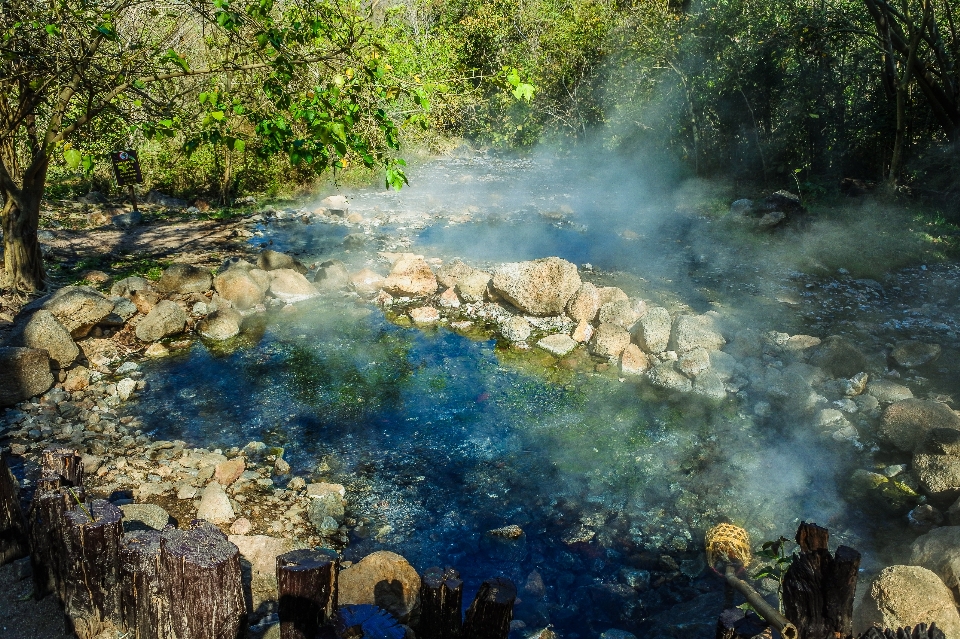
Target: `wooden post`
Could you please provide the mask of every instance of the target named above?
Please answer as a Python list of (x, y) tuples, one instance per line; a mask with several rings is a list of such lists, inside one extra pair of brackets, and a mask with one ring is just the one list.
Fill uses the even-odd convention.
[(66, 486), (79, 487), (83, 485), (83, 467), (82, 458), (76, 450), (68, 448), (48, 448), (41, 453), (41, 467), (43, 476), (58, 475), (62, 478), (62, 485)]
[(169, 626), (169, 603), (160, 596), (159, 561), (161, 532), (154, 530), (139, 530), (124, 534), (120, 548), (121, 590), (121, 610), (124, 626), (128, 633), (129, 639), (163, 639), (172, 635)]
[(442, 570), (438, 567), (430, 567), (422, 575), (420, 595), (421, 607), (417, 636), (422, 639), (446, 639), (458, 637), (462, 628), (462, 593), (463, 583), (455, 569), (449, 568)]
[(848, 637), (852, 635), (853, 603), (861, 555), (855, 549), (840, 545), (835, 555), (831, 555), (827, 547), (829, 536), (828, 530), (815, 525), (802, 522), (798, 530), (796, 539), (801, 551), (794, 560), (783, 579), (783, 602), (785, 614), (797, 627), (803, 639), (832, 639), (836, 637)]
[(107, 500), (94, 500), (65, 512), (65, 552), (63, 558), (63, 571), (64, 609), (79, 639), (92, 639), (105, 630), (118, 630), (122, 627), (120, 597), (120, 544), (122, 533), (122, 511)]
[(203, 520), (193, 520), (187, 529), (166, 529), (161, 534), (159, 567), (161, 595), (170, 602), (170, 620), (175, 639), (232, 639), (240, 637), (245, 633), (246, 608), (241, 585), (241, 569), (239, 551), (216, 527)]
[(465, 639), (507, 639), (513, 614), (513, 605), (516, 598), (516, 588), (512, 581), (506, 578), (501, 577), (484, 581), (467, 612), (462, 634)]
[(324, 624), (331, 620), (337, 605), (337, 583), (339, 560), (335, 553), (315, 550), (294, 550), (277, 556), (277, 571), (280, 629), (281, 639), (314, 639)]
[[(42, 492), (38, 489), (32, 502), (28, 519), (29, 531), (29, 540), (34, 583), (34, 595), (38, 600), (55, 591), (62, 599), (64, 595), (62, 580), (63, 566), (63, 558), (65, 551), (65, 513), (84, 500), (85, 496), (84, 488), (73, 488), (62, 487)], [(59, 483), (52, 481), (48, 485)]]
[(0, 566), (26, 556), (29, 552), (27, 525), (20, 503), (20, 489), (19, 484), (9, 468), (7, 451), (3, 450), (0, 454)]

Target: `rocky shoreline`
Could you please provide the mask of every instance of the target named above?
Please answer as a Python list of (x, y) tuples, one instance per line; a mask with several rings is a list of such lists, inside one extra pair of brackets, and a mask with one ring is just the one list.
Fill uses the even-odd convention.
[[(113, 282), (107, 273), (88, 273), (87, 281), (111, 286), (106, 294), (91, 286), (66, 286), (22, 309), (0, 354), (0, 369), (11, 371), (0, 386), (0, 404), (7, 406), (3, 436), (12, 453), (23, 460), (26, 487), (35, 480), (39, 453), (52, 444), (82, 451), (89, 495), (110, 499), (124, 509), (126, 526), (155, 528), (200, 517), (219, 525), (253, 565), (253, 609), (269, 613), (274, 556), (296, 547), (345, 547), (353, 521), (345, 508), (345, 489), (321, 476), (293, 476), (281, 450), (256, 442), (227, 450), (194, 448), (182, 441), (153, 441), (136, 416), (121, 416), (121, 406), (150, 391), (139, 369), (143, 358), (163, 357), (189, 347), (197, 339), (222, 343), (262, 327), (268, 314), (322, 295), (348, 295), (378, 305), (394, 323), (427, 329), (440, 324), (467, 335), (493, 336), (515, 352), (539, 351), (550, 356), (549, 364), (572, 370), (613, 375), (680, 400), (690, 394), (715, 402), (736, 401), (761, 420), (775, 417), (806, 421), (826, 445), (848, 445), (853, 452), (889, 447), (913, 462), (855, 471), (850, 480), (850, 494), (913, 506), (910, 523), (920, 532), (941, 536), (960, 529), (960, 418), (945, 402), (915, 398), (897, 371), (922, 369), (942, 355), (938, 344), (906, 339), (881, 352), (864, 352), (845, 337), (760, 332), (716, 311), (699, 314), (672, 311), (611, 287), (594, 285), (575, 265), (556, 257), (504, 264), (485, 272), (458, 260), (443, 261), (410, 253), (380, 253), (380, 262), (390, 266), (385, 275), (370, 267), (353, 272), (336, 259), (309, 268), (292, 256), (265, 249), (253, 263), (236, 257), (225, 260), (217, 272), (183, 262), (170, 265), (156, 282), (133, 276)], [(339, 224), (348, 222), (346, 202), (330, 201), (319, 215)], [(916, 558), (950, 586), (952, 574), (939, 557)], [(936, 623), (947, 630), (954, 623), (948, 607)], [(877, 585), (872, 599), (882, 598), (884, 590)]]

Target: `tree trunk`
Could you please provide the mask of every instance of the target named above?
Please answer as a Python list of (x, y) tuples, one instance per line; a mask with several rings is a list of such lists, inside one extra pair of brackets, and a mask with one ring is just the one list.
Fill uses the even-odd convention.
[(2, 211), (2, 222), (4, 246), (4, 271), (0, 287), (7, 289), (12, 289), (30, 292), (43, 289), (45, 285), (45, 273), (37, 234), (39, 219), (39, 211), (42, 192), (42, 188), (40, 193), (27, 195), (17, 198), (8, 193), (4, 193), (4, 205)]

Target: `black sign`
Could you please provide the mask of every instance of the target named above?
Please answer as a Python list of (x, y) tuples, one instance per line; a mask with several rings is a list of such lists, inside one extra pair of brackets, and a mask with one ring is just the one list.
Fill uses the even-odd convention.
[(136, 151), (132, 150), (127, 150), (112, 153), (111, 156), (118, 185), (123, 186), (142, 183), (143, 179)]

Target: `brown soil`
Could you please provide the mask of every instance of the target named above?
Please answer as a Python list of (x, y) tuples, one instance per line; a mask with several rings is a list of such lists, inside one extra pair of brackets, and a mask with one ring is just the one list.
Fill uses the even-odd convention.
[(51, 595), (38, 602), (32, 597), (33, 581), (27, 564), (16, 562), (0, 567), (0, 639), (50, 639), (56, 637), (67, 637), (64, 633), (64, 617), (55, 597)]

